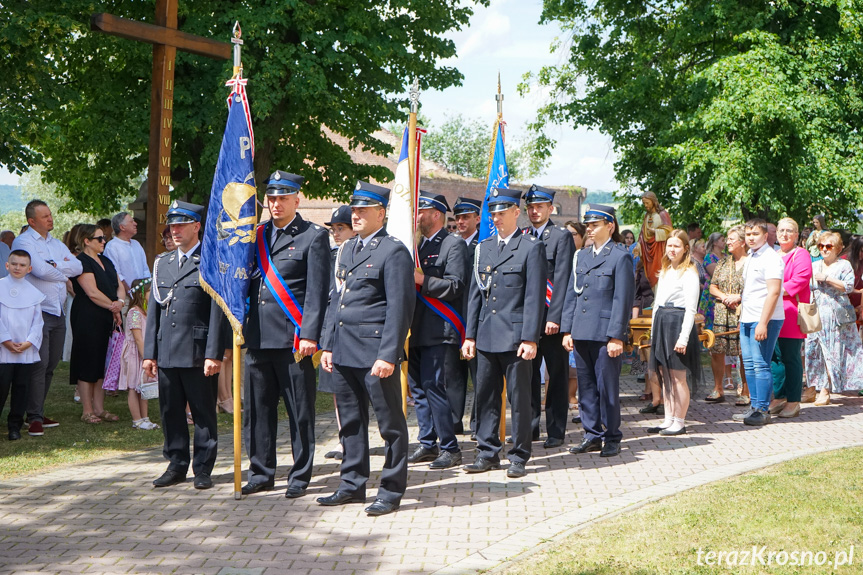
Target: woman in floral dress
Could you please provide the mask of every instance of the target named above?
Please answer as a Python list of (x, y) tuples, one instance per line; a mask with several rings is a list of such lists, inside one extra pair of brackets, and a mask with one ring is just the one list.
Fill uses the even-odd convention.
[(831, 391), (835, 393), (863, 389), (863, 347), (855, 325), (856, 314), (847, 295), (854, 289), (854, 272), (849, 261), (837, 258), (844, 246), (839, 233), (827, 232), (820, 235), (818, 247), (823, 259), (813, 263), (813, 282), (812, 289), (822, 323), (822, 330), (807, 335), (805, 346), (805, 361), (807, 381), (820, 392), (814, 405), (829, 405)]

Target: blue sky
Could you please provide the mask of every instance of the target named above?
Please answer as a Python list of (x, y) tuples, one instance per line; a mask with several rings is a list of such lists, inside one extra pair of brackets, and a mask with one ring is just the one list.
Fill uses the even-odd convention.
[[(545, 65), (554, 65), (561, 61), (562, 55), (550, 53), (550, 45), (561, 32), (555, 25), (539, 25), (542, 4), (541, 0), (492, 0), (490, 8), (478, 7), (465, 30), (449, 35), (456, 43), (459, 56), (445, 62), (458, 68), (465, 77), (462, 86), (440, 91), (431, 91), (421, 94), (421, 111), (436, 125), (440, 125), (448, 115), (461, 113), (467, 117), (487, 119), (490, 133), (496, 114), (495, 96), (499, 70), (504, 96), (504, 119), (507, 123), (507, 137), (515, 137), (526, 121), (531, 120), (544, 101), (544, 95), (535, 89), (523, 99), (519, 96), (516, 88), (524, 73), (538, 70)], [(546, 185), (580, 185), (592, 189), (617, 190), (613, 172), (614, 155), (609, 139), (599, 133), (569, 126), (548, 126), (547, 133), (558, 142), (546, 173), (535, 182)], [(0, 184), (15, 184), (18, 178), (0, 170)]]

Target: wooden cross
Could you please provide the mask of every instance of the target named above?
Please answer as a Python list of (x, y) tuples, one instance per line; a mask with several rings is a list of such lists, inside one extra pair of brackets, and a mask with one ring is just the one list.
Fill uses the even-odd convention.
[(216, 59), (230, 59), (232, 51), (231, 43), (216, 41), (177, 30), (177, 16), (178, 0), (156, 0), (155, 25), (129, 20), (105, 13), (94, 13), (91, 18), (91, 30), (129, 39), (153, 44), (153, 59), (147, 207), (146, 216), (146, 252), (151, 266), (156, 255), (162, 251), (160, 240), (170, 202), (169, 188), (171, 181), (171, 146), (175, 58), (178, 49), (183, 51)]

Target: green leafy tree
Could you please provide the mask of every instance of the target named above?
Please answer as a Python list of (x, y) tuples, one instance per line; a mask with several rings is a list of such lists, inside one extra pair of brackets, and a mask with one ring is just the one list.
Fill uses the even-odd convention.
[[(304, 191), (312, 196), (346, 197), (357, 178), (391, 179), (392, 175), (386, 168), (354, 164), (346, 151), (327, 137), (326, 129), (347, 139), (349, 146), (386, 154), (391, 148), (371, 135), (383, 123), (403, 118), (407, 87), (415, 76), (423, 89), (441, 89), (461, 83), (461, 73), (437, 62), (455, 55), (455, 44), (444, 36), (467, 25), (474, 4), (455, 0), (280, 0), (272, 2), (226, 2), (219, 0), (182, 0), (179, 4), (179, 29), (193, 34), (227, 40), (234, 21), (240, 21), (244, 38), (243, 60), (256, 138), (255, 173), (260, 190), (276, 167), (303, 174), (308, 179)], [(5, 96), (0, 105), (0, 165), (20, 173), (41, 162), (45, 167), (43, 174), (75, 207), (92, 212), (117, 208), (123, 192), (133, 192), (132, 180), (147, 169), (151, 65), (151, 46), (89, 31), (90, 13), (104, 11), (139, 21), (153, 21), (153, 3), (130, 0), (9, 0), (0, 12), (0, 46)], [(178, 52), (175, 71), (172, 159), (175, 195), (203, 201), (208, 196), (227, 114), (225, 80), (231, 75), (231, 63)]]
[(739, 0), (697, 0), (692, 2), (629, 0), (544, 0), (543, 21), (557, 21), (567, 33), (558, 45), (569, 49), (566, 61), (525, 79), (521, 89), (526, 92), (534, 81), (551, 92), (549, 102), (541, 111), (539, 120), (590, 126), (610, 136), (618, 156), (615, 173), (626, 189), (621, 198), (634, 209), (638, 190), (653, 190), (678, 222), (695, 221), (714, 226), (725, 220), (756, 215), (775, 219), (787, 213), (802, 223), (818, 212), (829, 213), (832, 224), (853, 222), (863, 191), (863, 165), (861, 161), (863, 113), (861, 26), (863, 22), (863, 0), (775, 0), (771, 2), (746, 2)]
[[(469, 119), (459, 113), (446, 118), (440, 126), (431, 126), (423, 139), (423, 156), (444, 166), (449, 172), (466, 177), (481, 179), (487, 178), (490, 147), (493, 135), (490, 123), (477, 118)], [(511, 130), (506, 130), (506, 148), (507, 162), (511, 180), (521, 182), (539, 176), (545, 171), (553, 144), (545, 135), (527, 125), (514, 138)]]

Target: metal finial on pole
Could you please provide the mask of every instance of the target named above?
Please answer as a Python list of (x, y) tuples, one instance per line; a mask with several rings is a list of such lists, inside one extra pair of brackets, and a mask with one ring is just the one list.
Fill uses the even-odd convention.
[(233, 28), (231, 42), (234, 44), (233, 49), (233, 75), (235, 76), (240, 72), (242, 67), (241, 62), (241, 47), (244, 41), (241, 39), (242, 33), (240, 25), (237, 20)]
[(504, 97), (501, 91), (501, 87), (500, 72), (498, 72), (498, 78), (497, 93), (495, 97), (497, 103), (497, 107), (498, 119), (499, 121), (502, 117), (503, 107), (503, 103)]
[(418, 114), (419, 102), (419, 98), (420, 92), (418, 78), (415, 78), (412, 85), (410, 92), (410, 113), (414, 114)]

